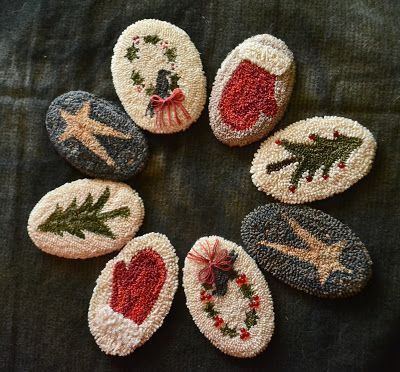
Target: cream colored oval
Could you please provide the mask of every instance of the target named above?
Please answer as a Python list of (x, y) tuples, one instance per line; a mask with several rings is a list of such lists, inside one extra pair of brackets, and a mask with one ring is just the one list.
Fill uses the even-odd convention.
[[(151, 19), (144, 19), (133, 24), (123, 31), (115, 46), (111, 66), (114, 84), (117, 94), (125, 109), (137, 125), (153, 133), (172, 133), (185, 130), (198, 119), (204, 107), (206, 99), (206, 81), (199, 53), (188, 35), (181, 29), (167, 22)], [(169, 41), (169, 45), (177, 49), (177, 59), (175, 72), (180, 75), (179, 85), (185, 95), (184, 106), (192, 118), (187, 121), (180, 113), (179, 116), (182, 121), (182, 125), (167, 125), (160, 127), (156, 125), (156, 115), (152, 118), (145, 116), (146, 108), (149, 102), (149, 98), (144, 91), (138, 93), (130, 78), (133, 70), (138, 70), (145, 79), (145, 85), (156, 82), (158, 70), (167, 65), (164, 57), (153, 53), (150, 46), (141, 50), (143, 55), (132, 63), (125, 57), (127, 48), (131, 46), (133, 37), (137, 35), (142, 36), (157, 34), (163, 40)]]
[[(90, 302), (88, 316), (89, 328), (101, 350), (107, 354), (124, 356), (129, 354), (147, 341), (162, 324), (165, 317), (169, 312), (178, 284), (178, 258), (172, 245), (165, 235), (158, 233), (150, 233), (136, 238), (129, 242), (117, 256), (108, 262), (98, 278)], [(145, 248), (150, 248), (157, 252), (164, 261), (167, 273), (165, 281), (151, 312), (142, 324), (138, 325), (130, 319), (124, 318), (122, 314), (115, 312), (109, 305), (112, 292), (113, 269), (115, 264), (122, 260), (128, 265), (135, 255)]]
[[(61, 186), (49, 192), (39, 201), (30, 214), (28, 222), (28, 234), (37, 247), (47, 253), (65, 258), (82, 259), (103, 255), (121, 249), (136, 233), (142, 224), (144, 216), (144, 207), (143, 202), (136, 191), (124, 183), (95, 179), (81, 179)], [(66, 232), (61, 236), (51, 232), (43, 232), (38, 230), (38, 226), (43, 223), (58, 205), (65, 210), (75, 198), (78, 206), (84, 202), (89, 192), (91, 193), (95, 202), (108, 186), (111, 195), (102, 210), (105, 212), (126, 206), (131, 210), (129, 216), (110, 219), (105, 222), (114, 235), (115, 239), (84, 230), (84, 239)]]
[[(211, 342), (216, 347), (226, 354), (237, 357), (246, 358), (252, 357), (263, 351), (267, 346), (272, 336), (274, 329), (274, 317), (272, 297), (271, 297), (268, 286), (263, 275), (252, 258), (239, 245), (218, 236), (201, 237), (195, 244), (189, 252), (193, 252), (194, 248), (197, 252), (201, 251), (200, 244), (208, 241), (211, 245), (218, 239), (221, 247), (229, 251), (233, 250), (239, 254), (234, 264), (234, 268), (241, 272), (246, 273), (249, 281), (255, 289), (261, 300), (258, 323), (250, 329), (251, 336), (249, 340), (241, 341), (239, 336), (232, 338), (228, 336), (222, 336), (220, 330), (214, 326), (213, 320), (209, 318), (203, 309), (204, 306), (200, 300), (200, 293), (202, 286), (198, 279), (198, 274), (203, 266), (186, 257), (183, 272), (183, 285), (187, 301), (187, 305), (194, 321), (200, 330)], [(234, 281), (230, 281), (226, 295), (217, 298), (219, 302), (215, 305), (221, 313), (224, 319), (239, 327), (245, 316), (240, 305), (241, 303), (241, 298), (237, 298), (233, 295), (239, 293), (238, 289), (230, 287), (235, 286)], [(241, 308), (242, 313), (238, 314), (238, 308)]]
[[(346, 190), (368, 173), (372, 165), (376, 149), (376, 142), (370, 131), (355, 121), (342, 117), (327, 116), (323, 117), (315, 117), (297, 122), (277, 132), (262, 143), (254, 157), (251, 168), (252, 180), (259, 190), (271, 195), (283, 202), (292, 204), (309, 202), (326, 198)], [(346, 169), (341, 169), (335, 164), (330, 168), (328, 181), (322, 178), (323, 171), (322, 167), (317, 171), (311, 182), (307, 182), (304, 174), (294, 193), (289, 190), (291, 176), (296, 167), (295, 162), (279, 171), (267, 173), (266, 168), (268, 164), (286, 159), (291, 154), (281, 146), (276, 144), (275, 141), (285, 139), (295, 142), (304, 142), (310, 134), (319, 135), (323, 137), (333, 139), (336, 130), (345, 135), (357, 137), (363, 140), (361, 146), (354, 150), (346, 162)]]
[[(259, 140), (267, 135), (273, 128), (283, 115), (291, 95), (294, 82), (295, 70), (295, 66), (293, 54), (287, 46), (285, 42), (269, 34), (261, 34), (248, 38), (231, 51), (221, 65), (216, 75), (209, 101), (209, 109), (210, 125), (217, 139), (227, 145), (232, 146), (244, 146)], [(274, 118), (264, 118), (260, 120), (249, 129), (242, 131), (237, 131), (231, 128), (223, 122), (219, 109), (219, 104), (225, 87), (238, 66), (244, 60), (248, 60), (276, 76), (275, 91), (275, 95), (277, 106), (277, 112)]]

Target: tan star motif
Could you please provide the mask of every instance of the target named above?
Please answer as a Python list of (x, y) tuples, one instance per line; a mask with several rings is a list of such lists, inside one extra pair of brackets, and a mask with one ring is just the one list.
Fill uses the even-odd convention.
[(257, 244), (273, 248), (287, 255), (295, 257), (301, 260), (309, 262), (314, 265), (319, 275), (319, 280), (321, 285), (324, 285), (332, 272), (339, 271), (347, 273), (352, 273), (352, 271), (344, 266), (339, 262), (339, 258), (342, 251), (346, 245), (346, 241), (343, 240), (330, 245), (324, 243), (316, 238), (306, 230), (301, 227), (298, 222), (283, 215), (299, 238), (303, 240), (307, 244), (308, 248), (307, 250), (282, 244), (265, 241), (258, 242)]
[(108, 154), (105, 149), (100, 143), (96, 137), (96, 135), (101, 135), (124, 139), (130, 139), (131, 136), (116, 130), (104, 124), (90, 118), (90, 102), (86, 101), (80, 109), (74, 115), (64, 110), (60, 112), (61, 116), (65, 121), (67, 125), (63, 133), (58, 137), (58, 142), (62, 142), (68, 139), (73, 138), (77, 140), (103, 160), (111, 167), (115, 167), (115, 162)]

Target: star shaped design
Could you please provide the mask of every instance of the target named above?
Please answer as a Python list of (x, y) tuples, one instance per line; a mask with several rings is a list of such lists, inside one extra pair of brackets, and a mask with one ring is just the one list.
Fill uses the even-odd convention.
[(64, 110), (60, 110), (60, 114), (66, 123), (65, 131), (58, 137), (58, 142), (62, 142), (71, 138), (75, 139), (81, 143), (92, 152), (104, 161), (111, 167), (115, 167), (116, 165), (114, 161), (109, 155), (105, 149), (101, 144), (96, 137), (98, 135), (107, 136), (124, 139), (130, 139), (131, 136), (116, 130), (100, 122), (90, 118), (90, 113), (91, 109), (90, 102), (86, 101), (78, 111), (74, 114)]
[(291, 218), (284, 216), (293, 230), (298, 236), (302, 240), (307, 244), (308, 248), (307, 250), (283, 244), (265, 241), (257, 243), (259, 245), (263, 245), (267, 247), (271, 247), (284, 254), (295, 257), (303, 261), (306, 261), (312, 264), (316, 269), (318, 273), (321, 286), (325, 284), (331, 273), (338, 271), (346, 273), (352, 273), (352, 271), (340, 263), (339, 258), (342, 251), (345, 247), (347, 242), (343, 240), (329, 245), (319, 240), (298, 224), (298, 222)]

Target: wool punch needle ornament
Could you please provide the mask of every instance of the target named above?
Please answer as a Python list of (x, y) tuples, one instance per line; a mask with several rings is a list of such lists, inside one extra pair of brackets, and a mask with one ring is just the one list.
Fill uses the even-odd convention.
[(153, 133), (172, 133), (185, 130), (198, 119), (204, 107), (206, 99), (206, 82), (199, 53), (187, 34), (179, 28), (167, 22), (151, 19), (136, 22), (127, 28), (119, 38), (115, 46), (111, 67), (115, 89), (126, 111), (139, 126)]
[(280, 204), (267, 204), (257, 208), (244, 218), (242, 224), (241, 233), (245, 248), (261, 267), (286, 283), (298, 289), (317, 296), (335, 298), (346, 297), (356, 294), (364, 288), (371, 274), (372, 261), (364, 245), (349, 228), (339, 221), (321, 211), (306, 207), (299, 207)]
[(245, 146), (262, 138), (270, 132), (283, 115), (292, 91), (294, 81), (295, 69), (293, 54), (283, 41), (267, 34), (261, 34), (247, 39), (230, 52), (222, 64), (216, 75), (210, 98), (209, 107), (210, 125), (216, 138), (220, 141), (230, 146)]
[(127, 185), (122, 183), (97, 179), (93, 180), (87, 179), (81, 179), (61, 186), (49, 192), (39, 201), (30, 214), (28, 222), (28, 234), (37, 247), (47, 253), (66, 258), (83, 259), (103, 255), (121, 249), (136, 233), (142, 224), (144, 216), (144, 207), (143, 202), (139, 195)]
[(274, 317), (272, 301), (266, 281), (255, 263), (242, 248), (234, 243), (217, 236), (211, 236), (199, 239), (188, 253), (183, 271), (183, 284), (187, 300), (187, 305), (195, 323), (203, 334), (209, 339), (212, 344), (228, 355), (245, 358), (252, 357), (263, 351), (266, 347), (272, 335), (274, 327)]
[(157, 233), (150, 233), (136, 238), (129, 242), (117, 256), (108, 262), (97, 280), (89, 306), (88, 317), (90, 331), (101, 350), (107, 354), (123, 356), (128, 355), (147, 341), (162, 324), (170, 309), (178, 284), (178, 260), (173, 247), (165, 235)]
[(303, 203), (323, 199), (344, 191), (358, 181), (368, 173), (372, 165), (376, 150), (376, 142), (370, 131), (355, 121), (343, 117), (327, 116), (325, 117), (316, 117), (297, 122), (277, 132), (262, 143), (254, 157), (251, 168), (252, 180), (258, 189), (286, 203)]
[(148, 153), (148, 148), (146, 139), (138, 127), (121, 108), (112, 103), (87, 92), (79, 91), (71, 91), (56, 98), (49, 107), (46, 118), (46, 126), (51, 141), (58, 153), (77, 169), (89, 176), (109, 179), (124, 180), (134, 176), (142, 170), (146, 161)]

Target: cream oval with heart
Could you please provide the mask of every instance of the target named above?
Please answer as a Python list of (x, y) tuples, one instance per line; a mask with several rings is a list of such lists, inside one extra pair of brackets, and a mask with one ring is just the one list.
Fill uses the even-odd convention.
[(204, 107), (206, 99), (206, 80), (198, 51), (186, 33), (179, 28), (167, 22), (151, 19), (145, 19), (130, 25), (120, 36), (114, 48), (111, 67), (115, 89), (126, 111), (139, 126), (153, 133), (172, 133), (185, 130), (198, 119)]
[(136, 238), (129, 242), (117, 256), (108, 262), (98, 278), (89, 306), (88, 319), (90, 330), (101, 350), (107, 354), (123, 356), (129, 354), (147, 341), (162, 324), (165, 317), (169, 312), (178, 284), (178, 260), (173, 247), (165, 235), (157, 233), (150, 233)]
[(366, 248), (359, 238), (345, 225), (329, 215), (318, 210), (306, 207), (299, 207), (275, 203), (258, 207), (244, 218), (241, 228), (241, 233), (245, 248), (261, 267), (284, 282), (298, 289), (317, 296), (333, 298), (346, 297), (356, 294), (364, 288), (371, 275), (372, 261)]
[(323, 117), (315, 117), (297, 122), (277, 132), (262, 143), (254, 157), (251, 168), (252, 180), (258, 189), (286, 203), (303, 203), (326, 198), (346, 190), (368, 173), (372, 165), (376, 150), (376, 142), (370, 131), (355, 121), (342, 117), (327, 116)]
[(200, 331), (210, 340), (212, 344), (226, 354), (237, 357), (246, 358), (255, 356), (264, 350), (272, 337), (274, 326), (273, 302), (265, 279), (252, 258), (238, 245), (221, 237), (210, 236), (201, 238), (196, 242), (186, 257), (183, 272), (183, 284), (189, 310)]
[(66, 258), (83, 259), (103, 255), (121, 249), (136, 233), (142, 224), (144, 216), (144, 203), (135, 190), (123, 183), (96, 179), (81, 179), (64, 185), (49, 192), (39, 201), (30, 214), (28, 222), (28, 234), (37, 247), (47, 253)]
[(210, 96), (209, 107), (210, 125), (217, 139), (230, 146), (243, 146), (261, 139), (270, 132), (283, 115), (292, 91), (295, 73), (295, 67), (292, 53), (283, 41), (267, 34), (260, 34), (247, 39), (239, 45), (226, 57), (217, 73)]

